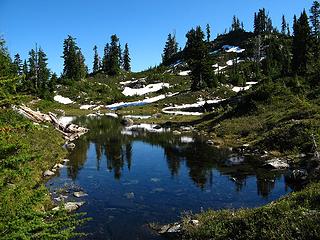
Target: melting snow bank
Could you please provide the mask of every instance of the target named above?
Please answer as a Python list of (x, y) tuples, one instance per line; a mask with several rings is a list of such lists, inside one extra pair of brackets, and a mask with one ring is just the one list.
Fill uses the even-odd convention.
[(156, 92), (162, 89), (163, 88), (168, 88), (170, 87), (169, 83), (157, 83), (155, 84), (150, 84), (142, 88), (134, 89), (136, 88), (125, 87), (123, 91), (122, 90), (123, 95), (128, 96), (130, 96), (139, 95), (139, 96), (147, 94), (147, 93)]
[(236, 86), (232, 88), (232, 91), (237, 92), (244, 91), (249, 89), (254, 85), (258, 83), (259, 82), (246, 82), (246, 86), (244, 87), (240, 87)]
[(166, 98), (174, 96), (180, 93), (178, 92), (176, 93), (165, 95), (166, 94), (159, 95), (155, 97), (149, 98), (145, 98), (147, 99), (137, 101), (129, 102), (124, 102), (116, 103), (109, 105), (106, 106), (106, 108), (113, 110), (115, 110), (123, 107), (138, 106), (142, 106), (151, 103), (153, 103)]
[[(224, 99), (212, 99), (214, 100), (200, 101), (199, 102), (192, 104), (185, 104), (178, 106), (171, 107), (167, 107), (162, 109), (162, 112), (167, 114), (186, 115), (194, 116), (198, 116), (204, 114), (201, 112), (193, 112), (181, 111), (182, 110), (180, 109), (197, 108), (202, 107), (206, 104), (211, 104), (218, 103), (222, 101), (224, 101)], [(175, 110), (180, 110), (180, 111), (173, 111)]]
[(68, 116), (64, 116), (62, 117), (61, 117), (58, 119), (59, 123), (63, 124), (63, 126), (67, 126), (67, 125), (72, 123), (72, 122), (75, 118), (76, 117)]
[(122, 134), (129, 135), (134, 135), (133, 132), (135, 130), (140, 130), (138, 129), (144, 130), (150, 132), (154, 132), (159, 133), (166, 132), (170, 131), (170, 128), (162, 128), (161, 126), (154, 124), (147, 124), (143, 123), (145, 124), (137, 124), (125, 127), (125, 128), (122, 132)]
[(54, 95), (54, 101), (64, 104), (70, 104), (74, 102), (69, 98), (66, 98), (60, 95), (56, 95), (55, 97)]
[(241, 53), (245, 51), (245, 49), (241, 49), (241, 48), (237, 46), (225, 45), (222, 47), (226, 52), (230, 53), (231, 52), (237, 53)]
[(191, 71), (189, 70), (185, 71), (182, 71), (178, 73), (178, 75), (183, 76), (188, 76)]
[(148, 119), (152, 117), (153, 116), (147, 115), (127, 115), (123, 116), (123, 118), (138, 119)]

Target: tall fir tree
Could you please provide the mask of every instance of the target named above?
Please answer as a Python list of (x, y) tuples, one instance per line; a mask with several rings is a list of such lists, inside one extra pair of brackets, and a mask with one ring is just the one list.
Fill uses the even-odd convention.
[(162, 64), (166, 66), (170, 65), (172, 63), (172, 59), (174, 56), (178, 51), (178, 46), (175, 35), (172, 35), (171, 32), (168, 36), (163, 52), (162, 57)]
[(25, 59), (23, 64), (23, 68), (22, 72), (23, 70), (23, 75), (26, 76), (27, 76), (28, 72), (28, 65), (26, 60)]
[(312, 35), (316, 37), (314, 38), (320, 39), (320, 5), (319, 1), (314, 1), (312, 6), (310, 10), (311, 15), (310, 18), (311, 23), (312, 27)]
[(284, 14), (282, 17), (281, 32), (283, 35), (287, 35), (287, 24)]
[(259, 9), (258, 13), (255, 13), (254, 18), (254, 33), (258, 35), (261, 34), (268, 34), (272, 33), (273, 29), (272, 21), (271, 19), (266, 12), (264, 8), (263, 9)]
[(85, 60), (80, 48), (77, 45), (75, 41), (76, 39), (69, 35), (68, 36), (64, 41), (63, 48), (63, 54), (62, 58), (64, 59), (64, 62), (63, 77), (67, 79), (78, 80), (79, 80), (84, 77), (85, 77), (87, 68), (85, 64)]
[(215, 85), (215, 83), (211, 65), (209, 59), (209, 51), (206, 43), (204, 40), (204, 33), (199, 25), (196, 29), (192, 29), (187, 33), (186, 38), (187, 36), (187, 41), (184, 52), (185, 54), (185, 58), (191, 71), (190, 75), (192, 80), (192, 87), (191, 85), (192, 90), (197, 90), (201, 88), (206, 86), (211, 87)]
[(17, 53), (14, 57), (13, 66), (14, 64), (14, 70), (15, 74), (19, 75), (20, 77), (23, 73), (23, 68), (22, 61), (19, 54)]
[(294, 20), (294, 24), (293, 28), (294, 28), (292, 48), (293, 50), (292, 68), (295, 74), (301, 75), (305, 75), (307, 72), (310, 59), (310, 35), (311, 31), (308, 20), (308, 17), (305, 10), (301, 13), (300, 19), (299, 17), (298, 21), (295, 16)]
[(5, 41), (0, 35), (0, 77), (7, 76), (11, 75), (12, 73), (12, 65), (10, 56), (7, 48), (5, 42)]
[(93, 69), (93, 70), (94, 75), (96, 73), (100, 70), (100, 60), (97, 49), (97, 48), (96, 44), (93, 49), (94, 53)]
[(242, 30), (240, 22), (240, 21), (234, 14), (231, 27), (231, 31), (235, 32), (240, 31)]
[(207, 24), (206, 27), (206, 32), (207, 42), (209, 43), (210, 42), (211, 34), (211, 29), (209, 24)]
[(123, 69), (128, 72), (132, 71), (131, 70), (131, 64), (130, 66), (131, 59), (130, 57), (128, 44), (126, 42), (124, 51), (123, 56)]
[(115, 34), (111, 36), (110, 50), (109, 55), (109, 64), (108, 75), (114, 76), (119, 74), (120, 70), (120, 65), (119, 52), (119, 38)]
[(123, 64), (123, 53), (120, 41), (118, 46), (119, 52), (119, 60), (120, 68), (122, 68)]
[(107, 43), (104, 48), (104, 54), (102, 60), (102, 70), (107, 74), (109, 70), (110, 62), (110, 47), (109, 43)]

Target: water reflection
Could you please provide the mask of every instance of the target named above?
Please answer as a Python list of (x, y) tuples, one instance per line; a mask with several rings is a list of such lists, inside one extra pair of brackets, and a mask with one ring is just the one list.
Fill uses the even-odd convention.
[[(86, 126), (90, 129), (89, 133), (76, 142), (77, 148), (71, 153), (70, 158), (73, 160), (69, 163), (68, 174), (72, 179), (76, 179), (79, 172), (86, 161), (90, 144), (94, 144), (96, 160), (96, 170), (101, 170), (101, 161), (106, 161), (106, 170), (113, 173), (114, 179), (120, 180), (124, 169), (130, 170), (132, 166), (133, 146), (134, 142), (140, 141), (150, 145), (159, 147), (163, 149), (167, 166), (173, 178), (179, 176), (180, 169), (183, 164), (187, 167), (189, 177), (192, 181), (199, 189), (204, 190), (207, 186), (211, 187), (215, 179), (212, 171), (216, 170), (222, 175), (229, 176), (229, 180), (234, 183), (234, 187), (237, 192), (240, 192), (246, 184), (248, 177), (256, 176), (257, 195), (267, 198), (274, 188), (276, 180), (281, 178), (282, 174), (278, 172), (267, 172), (259, 167), (255, 159), (245, 158), (230, 157), (231, 153), (227, 150), (216, 149), (203, 143), (203, 139), (197, 137), (192, 141), (185, 141), (185, 139), (167, 132), (159, 134), (149, 133), (140, 130), (135, 132), (123, 131), (123, 126), (116, 120), (108, 117), (92, 118), (80, 118), (76, 120), (79, 124)], [(126, 136), (120, 133), (125, 132)]]

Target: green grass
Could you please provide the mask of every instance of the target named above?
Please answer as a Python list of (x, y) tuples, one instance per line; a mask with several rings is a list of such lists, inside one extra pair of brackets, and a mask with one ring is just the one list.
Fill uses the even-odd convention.
[(43, 171), (49, 169), (56, 163), (62, 160), (66, 153), (62, 146), (64, 142), (60, 134), (51, 127), (44, 125), (36, 126), (32, 123), (18, 115), (11, 110), (0, 110), (0, 239), (66, 239), (77, 235), (74, 231), (76, 225), (81, 222), (78, 215), (68, 215), (64, 212), (51, 212), (52, 205), (49, 193), (44, 184), (44, 180), (42, 176)]
[(232, 239), (242, 240), (259, 239), (295, 240), (300, 239), (320, 239), (320, 183), (313, 183), (303, 190), (299, 192), (295, 192), (277, 201), (262, 207), (251, 209), (209, 211), (192, 216), (200, 221), (197, 227), (188, 224), (190, 217), (185, 217), (183, 226), (184, 230), (184, 239), (213, 239), (217, 240)]

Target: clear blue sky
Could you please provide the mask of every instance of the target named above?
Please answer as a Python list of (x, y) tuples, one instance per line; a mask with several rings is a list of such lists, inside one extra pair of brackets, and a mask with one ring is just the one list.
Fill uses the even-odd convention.
[(37, 44), (42, 47), (49, 57), (49, 68), (59, 74), (63, 70), (62, 47), (64, 38), (69, 34), (77, 38), (77, 42), (86, 58), (86, 63), (90, 69), (92, 68), (93, 54), (92, 48), (96, 43), (100, 55), (102, 55), (104, 44), (109, 41), (112, 34), (117, 34), (120, 38), (122, 45), (128, 42), (132, 60), (132, 70), (137, 71), (142, 70), (160, 63), (162, 50), (168, 34), (175, 31), (179, 45), (184, 48), (186, 32), (193, 27), (200, 25), (204, 28), (207, 23), (211, 24), (213, 37), (222, 32), (231, 25), (232, 16), (236, 15), (243, 22), (247, 30), (252, 30), (254, 12), (263, 7), (269, 12), (275, 26), (280, 26), (282, 13), (292, 23), (293, 14), (299, 14), (305, 7), (308, 12), (313, 0), (199, 0), (161, 0), (157, 1), (149, 0), (48, 0), (0, 0), (0, 33), (5, 39), (11, 55), (19, 53), (23, 58), (27, 58), (28, 51)]

